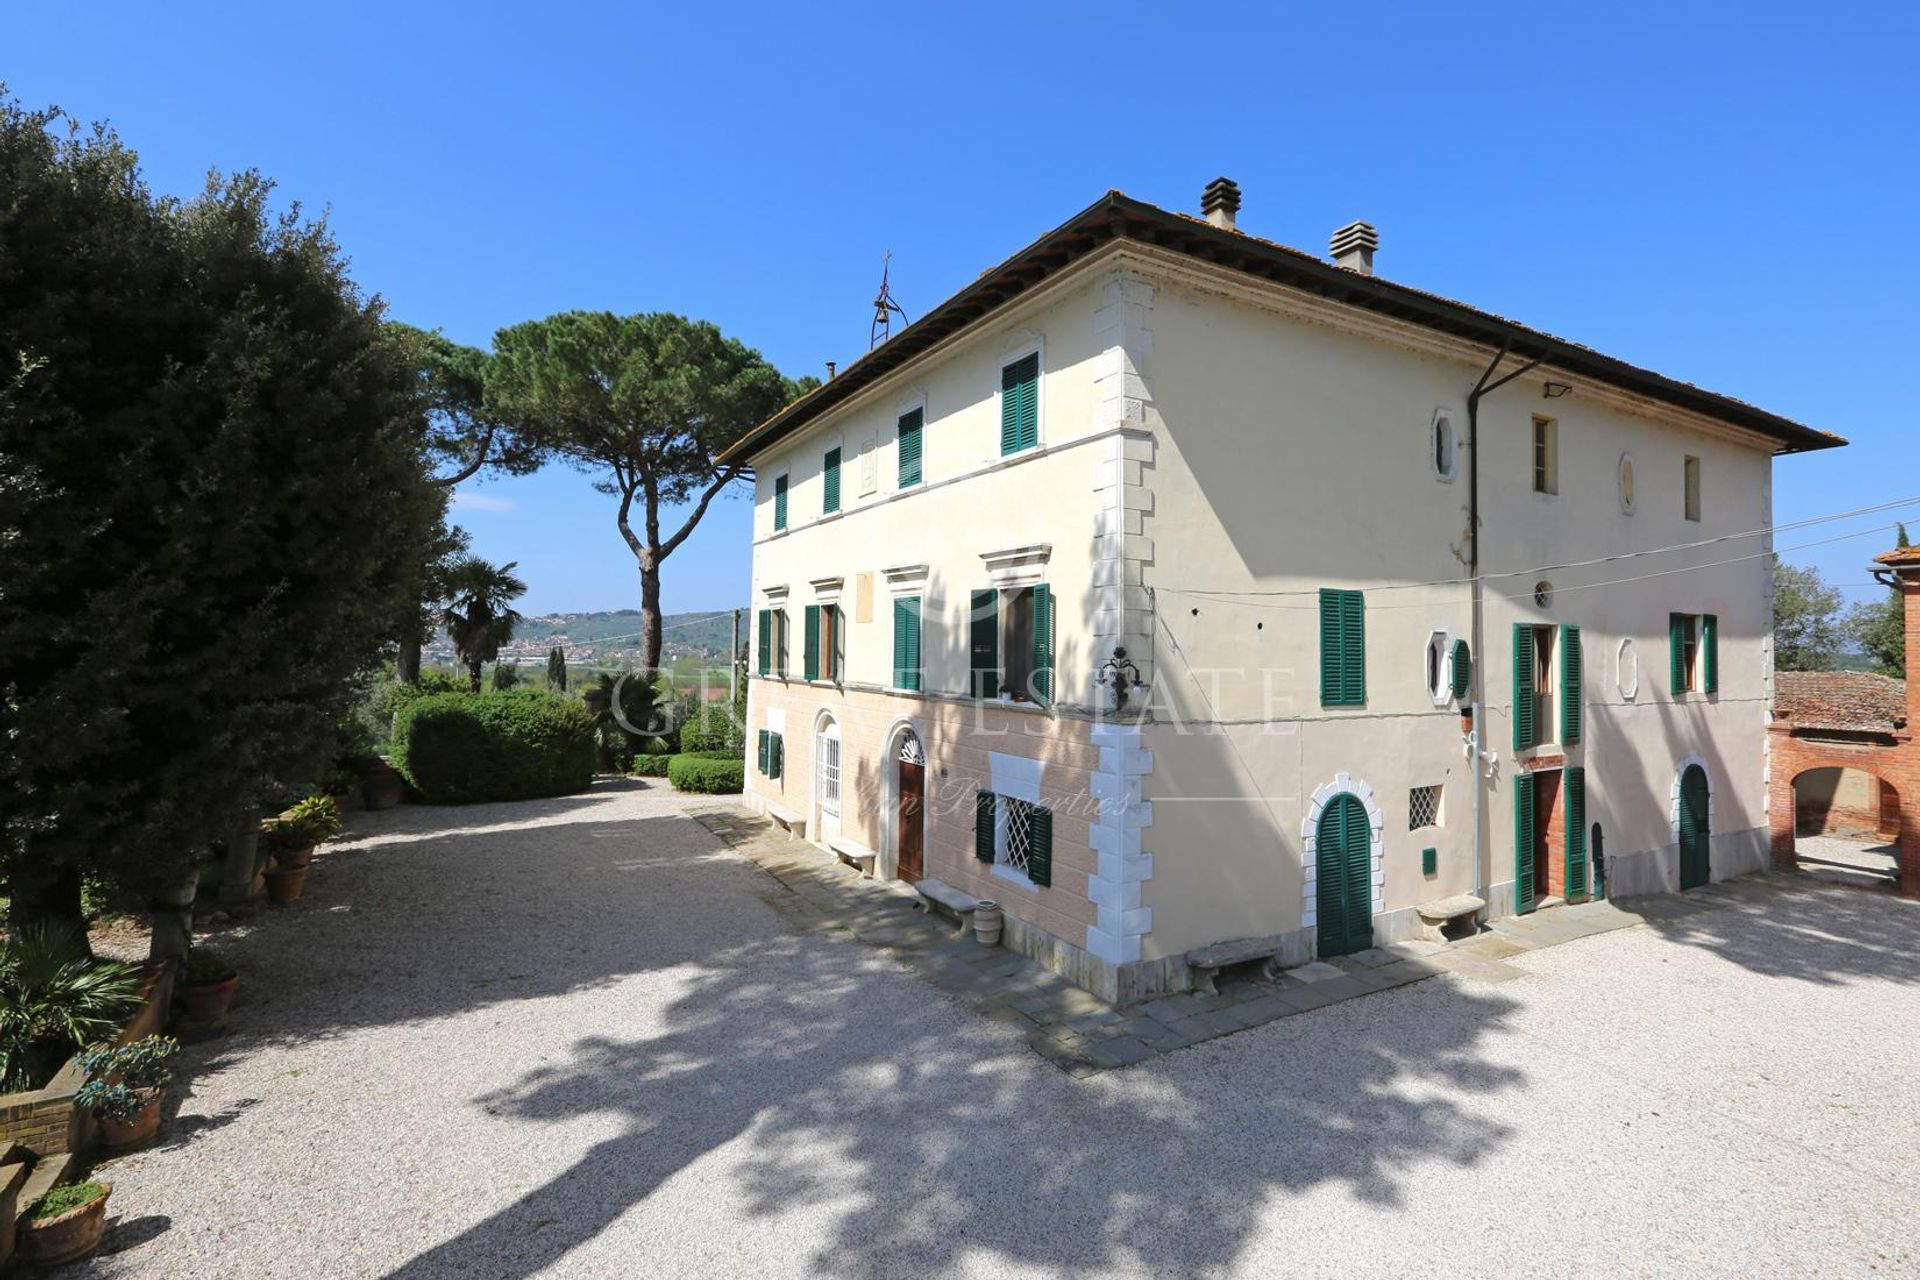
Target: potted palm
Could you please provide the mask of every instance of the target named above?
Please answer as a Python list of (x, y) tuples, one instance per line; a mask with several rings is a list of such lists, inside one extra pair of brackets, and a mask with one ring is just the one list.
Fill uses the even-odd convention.
[(189, 1017), (200, 1021), (213, 1021), (225, 1016), (232, 1002), (237, 986), (238, 972), (220, 953), (208, 947), (194, 947), (182, 970), (180, 992), (182, 1002)]
[(50, 1267), (92, 1254), (104, 1235), (107, 1203), (113, 1189), (110, 1183), (89, 1181), (57, 1185), (28, 1210), (17, 1227), (17, 1257), (23, 1261)]
[(96, 1045), (78, 1058), (85, 1080), (75, 1096), (75, 1104), (93, 1113), (99, 1122), (102, 1143), (111, 1148), (130, 1146), (150, 1138), (158, 1128), (165, 1087), (174, 1079), (168, 1061), (180, 1046), (172, 1037), (154, 1035), (119, 1046)]

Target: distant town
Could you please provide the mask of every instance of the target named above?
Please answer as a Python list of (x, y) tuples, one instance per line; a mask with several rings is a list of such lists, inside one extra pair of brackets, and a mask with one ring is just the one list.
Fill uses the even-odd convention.
[[(641, 666), (641, 613), (637, 609), (594, 612), (574, 612), (524, 617), (516, 628), (513, 639), (500, 650), (499, 661), (529, 668), (544, 665), (553, 646), (561, 646), (569, 665), (620, 668)], [(684, 676), (709, 667), (725, 673), (732, 638), (733, 610), (664, 614), (662, 621), (662, 667)], [(444, 666), (454, 665), (453, 647), (443, 632), (422, 650), (427, 662)], [(746, 644), (750, 615), (742, 613), (740, 642)]]

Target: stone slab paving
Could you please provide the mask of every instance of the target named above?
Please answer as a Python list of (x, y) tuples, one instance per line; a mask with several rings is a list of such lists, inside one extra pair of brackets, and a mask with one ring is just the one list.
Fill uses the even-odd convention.
[[(1076, 1078), (1128, 1067), (1167, 1053), (1354, 999), (1444, 975), (1466, 982), (1505, 982), (1522, 972), (1502, 962), (1514, 956), (1644, 924), (1643, 899), (1627, 905), (1605, 901), (1559, 906), (1499, 921), (1477, 936), (1449, 943), (1400, 942), (1283, 971), (1269, 982), (1227, 969), (1217, 981), (1218, 995), (1176, 994), (1131, 1006), (1113, 1007), (1017, 952), (982, 946), (944, 920), (912, 909), (918, 897), (908, 886), (866, 877), (830, 853), (736, 804), (692, 810), (691, 816), (769, 874), (787, 891), (766, 898), (799, 928), (828, 931), (892, 952), (929, 982), (986, 1016), (1021, 1029), (1034, 1052)], [(1646, 907), (1670, 919), (1713, 908), (1737, 890), (1720, 885)]]

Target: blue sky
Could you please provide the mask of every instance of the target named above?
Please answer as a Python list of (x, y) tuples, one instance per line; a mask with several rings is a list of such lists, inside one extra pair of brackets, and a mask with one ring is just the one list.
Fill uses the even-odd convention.
[[(1854, 447), (1777, 464), (1776, 519), (1781, 522), (1920, 492), (1914, 453), (1920, 180), (1920, 21), (1908, 6), (1567, 6), (923, 6), (135, 5), (67, 2), (12, 10), (0, 72), (22, 100), (112, 122), (141, 153), (156, 188), (190, 194), (208, 167), (257, 167), (310, 209), (326, 208), (363, 286), (386, 297), (396, 317), (481, 345), (501, 326), (564, 309), (671, 310), (711, 319), (794, 375), (860, 355), (883, 252), (893, 250), (895, 293), (915, 316), (1109, 187), (1173, 208), (1194, 209), (1206, 181), (1227, 173), (1244, 188), (1243, 228), (1320, 253), (1331, 228), (1363, 216), (1381, 229), (1380, 274), (1466, 301), (1849, 437)], [(521, 563), (531, 611), (638, 607), (638, 580), (603, 499), (581, 474), (560, 471), (463, 487), (461, 517), (483, 555)], [(719, 503), (665, 571), (668, 610), (726, 608), (748, 597), (747, 505)], [(1789, 555), (1854, 585), (1888, 537), (1877, 534)], [(1885, 521), (1883, 517), (1782, 538), (1783, 546)]]

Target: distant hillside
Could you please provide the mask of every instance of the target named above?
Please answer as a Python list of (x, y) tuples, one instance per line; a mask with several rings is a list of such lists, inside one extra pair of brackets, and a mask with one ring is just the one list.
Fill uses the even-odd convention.
[[(523, 662), (543, 658), (554, 644), (564, 645), (570, 661), (636, 658), (640, 649), (642, 622), (638, 609), (524, 617), (516, 628), (514, 640), (503, 652), (503, 657)], [(662, 621), (663, 661), (678, 658), (701, 658), (725, 662), (731, 637), (732, 613), (728, 610), (664, 615)], [(443, 633), (426, 651), (428, 658), (439, 661), (452, 650)], [(742, 617), (742, 643), (752, 620), (750, 612)]]

